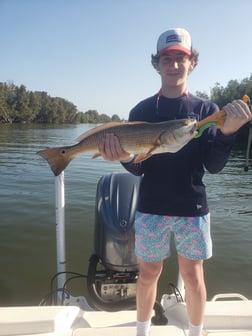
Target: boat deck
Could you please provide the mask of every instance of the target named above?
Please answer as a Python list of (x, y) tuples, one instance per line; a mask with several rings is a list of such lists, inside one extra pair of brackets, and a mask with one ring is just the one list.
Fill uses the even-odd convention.
[[(112, 326), (111, 328), (91, 329), (79, 329), (74, 332), (73, 336), (136, 336), (136, 331), (134, 327), (127, 327), (129, 328), (122, 327), (118, 327), (114, 328)], [(184, 336), (188, 335), (188, 331), (184, 331), (176, 327), (170, 326), (154, 326), (156, 327), (151, 327), (150, 336)], [(236, 330), (238, 331), (228, 330), (224, 331), (222, 330), (210, 331), (204, 330), (202, 334), (204, 336), (252, 336), (252, 331)]]
[[(135, 336), (136, 332), (135, 325), (136, 311), (105, 312), (101, 311), (85, 311), (75, 306), (42, 306), (38, 307), (0, 307), (0, 336), (67, 336)], [(203, 331), (202, 336), (252, 336), (252, 300), (242, 301), (208, 302), (207, 305)], [(171, 304), (170, 301), (165, 308), (166, 315), (168, 318), (168, 325), (162, 326), (151, 326), (150, 336), (184, 336), (188, 335), (186, 308), (184, 303)]]

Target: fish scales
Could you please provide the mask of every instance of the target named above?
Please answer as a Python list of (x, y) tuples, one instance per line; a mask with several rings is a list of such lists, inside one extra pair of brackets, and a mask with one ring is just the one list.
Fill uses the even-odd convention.
[(164, 130), (164, 126), (152, 124), (151, 128), (149, 124), (132, 124), (128, 125), (127, 124), (116, 127), (112, 127), (108, 129), (96, 133), (85, 138), (78, 143), (82, 146), (85, 151), (93, 151), (97, 150), (99, 143), (106, 133), (112, 133), (118, 137), (122, 146), (125, 150), (130, 152), (141, 153), (155, 144), (158, 143), (161, 134)]

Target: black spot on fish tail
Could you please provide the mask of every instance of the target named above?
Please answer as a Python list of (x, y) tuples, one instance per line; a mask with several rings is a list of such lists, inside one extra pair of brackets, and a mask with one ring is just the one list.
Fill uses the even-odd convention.
[(67, 151), (63, 148), (46, 148), (48, 149), (41, 150), (37, 152), (37, 154), (44, 158), (48, 163), (51, 169), (55, 176), (58, 176), (68, 165), (72, 159), (67, 155)]

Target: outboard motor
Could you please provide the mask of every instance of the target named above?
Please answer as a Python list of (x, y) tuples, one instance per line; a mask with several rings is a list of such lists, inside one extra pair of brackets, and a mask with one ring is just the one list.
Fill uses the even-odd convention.
[(134, 252), (135, 248), (135, 241), (134, 218), (137, 205), (139, 189), (141, 178), (128, 173), (115, 173), (102, 176), (97, 186), (95, 216), (94, 244), (95, 250), (94, 254), (90, 257), (88, 270), (87, 285), (91, 300), (96, 309), (110, 311), (115, 311), (131, 309), (135, 309), (136, 305), (136, 283), (138, 275), (138, 262)]

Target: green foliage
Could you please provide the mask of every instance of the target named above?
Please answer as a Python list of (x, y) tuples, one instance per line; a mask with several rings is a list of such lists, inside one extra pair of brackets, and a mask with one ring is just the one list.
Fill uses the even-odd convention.
[(210, 100), (209, 99), (209, 97), (207, 93), (205, 92), (197, 91), (196, 90), (195, 95), (204, 99)]
[(214, 87), (212, 88), (211, 89), (210, 94), (210, 98), (205, 92), (197, 91), (196, 90), (196, 95), (200, 97), (205, 99), (209, 99), (217, 104), (220, 108), (231, 102), (236, 99), (241, 99), (245, 94), (252, 98), (252, 74), (248, 77), (244, 79), (239, 82), (238, 80), (230, 80), (227, 85), (226, 87), (221, 86), (221, 84), (217, 82), (216, 82)]
[(16, 86), (12, 83), (0, 83), (0, 123), (49, 123), (53, 124), (58, 123), (58, 124), (75, 123), (105, 123), (115, 119), (120, 121), (119, 117), (114, 115), (112, 118), (104, 114), (99, 115), (97, 111), (93, 110), (90, 110), (84, 113), (77, 110), (76, 106), (72, 103), (62, 98), (56, 97), (51, 97), (45, 92), (33, 92), (27, 91), (25, 86), (21, 85), (20, 87)]
[[(211, 90), (210, 97), (204, 92), (196, 91), (196, 95), (205, 99), (209, 99), (215, 103), (221, 108), (236, 99), (241, 99), (246, 93), (252, 100), (252, 73), (250, 76), (240, 81), (236, 80), (230, 80), (225, 88), (220, 83), (216, 82), (215, 86)], [(236, 142), (240, 144), (245, 144), (248, 138), (248, 134), (251, 123), (248, 123), (242, 127), (237, 133), (237, 138)]]
[(222, 107), (228, 103), (229, 103), (236, 99), (241, 99), (245, 94), (249, 96), (250, 97), (252, 97), (252, 75), (251, 73), (250, 77), (244, 79), (239, 82), (236, 80), (230, 80), (225, 88), (218, 83), (216, 83), (215, 87), (211, 89), (211, 95), (210, 99), (215, 102), (218, 106)]
[(120, 117), (119, 119), (118, 115), (114, 115), (116, 114), (113, 115), (111, 120), (114, 122), (119, 122), (120, 121)]
[[(244, 79), (239, 82), (238, 80), (230, 80), (225, 88), (218, 83), (216, 83), (215, 87), (211, 89), (211, 94), (210, 99), (214, 102), (221, 108), (236, 99), (241, 99), (245, 94), (252, 98), (252, 73), (249, 77)], [(248, 134), (250, 126), (250, 123), (248, 123), (239, 130), (237, 134), (237, 138), (236, 142), (240, 144), (244, 144), (247, 142)]]
[[(100, 114), (95, 110), (89, 110), (85, 112), (79, 112), (74, 104), (62, 98), (56, 97), (51, 97), (45, 92), (36, 92), (27, 91), (25, 85), (16, 86), (12, 83), (0, 83), (0, 123), (15, 123), (19, 122), (40, 123), (104, 123), (112, 121), (121, 121), (118, 115), (113, 115), (111, 118), (105, 114)], [(221, 84), (217, 82), (210, 92), (210, 97), (204, 92), (197, 91), (195, 94), (205, 99), (209, 99), (216, 103), (220, 108), (233, 100), (242, 98), (245, 93), (252, 98), (252, 73), (249, 77), (244, 79), (239, 82), (238, 80), (230, 80), (225, 88)], [(238, 135), (245, 139), (248, 131), (248, 124), (241, 129)]]

